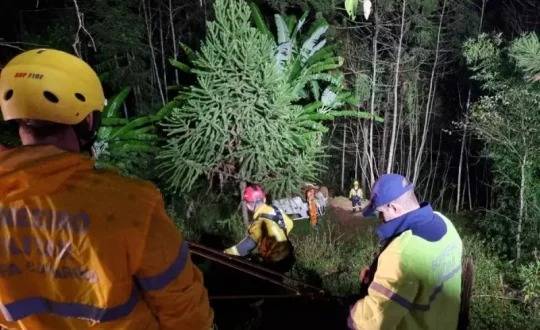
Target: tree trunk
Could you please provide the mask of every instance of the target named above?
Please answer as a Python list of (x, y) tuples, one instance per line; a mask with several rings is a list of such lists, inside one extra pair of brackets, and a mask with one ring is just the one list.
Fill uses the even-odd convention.
[(458, 169), (457, 188), (455, 211), (458, 214), (460, 207), (461, 184), (462, 173), (463, 163), (463, 159), (465, 147), (465, 143), (467, 135), (467, 127), (468, 123), (466, 118), (464, 126), (462, 139), (461, 144), (459, 163)]
[(152, 62), (154, 73), (155, 78), (157, 82), (157, 86), (162, 103), (165, 104), (165, 97), (162, 88), (158, 67), (153, 45), (152, 36), (153, 31), (152, 26), (150, 13), (150, 9), (146, 5), (146, 0), (142, 0), (142, 4), (143, 12), (144, 17), (147, 31), (148, 45), (149, 45)]
[[(417, 133), (417, 120), (414, 114), (416, 111), (416, 101), (409, 110), (409, 136), (408, 153), (405, 177), (411, 181), (412, 164), (413, 154), (414, 156), (413, 147), (414, 146), (413, 142)], [(414, 90), (417, 91), (416, 84), (416, 80), (415, 83)]]
[[(392, 172), (393, 165), (394, 159), (394, 146), (396, 142), (397, 124), (398, 118), (398, 90), (399, 82), (400, 62), (401, 58), (402, 44), (404, 32), (405, 17), (406, 7), (406, 0), (403, 0), (402, 5), (401, 23), (401, 27), (395, 67), (394, 84), (394, 104), (392, 124), (392, 130), (391, 135), (389, 152), (386, 172), (388, 173)], [(386, 144), (386, 141), (382, 142)]]
[(442, 25), (446, 8), (446, 0), (444, 0), (439, 22), (436, 47), (435, 52), (435, 58), (432, 69), (430, 81), (430, 85), (428, 95), (428, 100), (426, 106), (426, 110), (423, 130), (422, 139), (418, 150), (414, 167), (413, 180), (414, 185), (418, 179), (418, 177), (420, 170), (420, 166), (422, 161), (423, 151), (425, 145), (429, 123), (430, 113), (432, 104), (431, 99), (434, 92), (436, 82), (435, 81), (435, 74), (438, 63), (439, 55), (440, 42), (442, 30)]
[[(377, 9), (376, 5), (373, 10), (373, 16), (374, 20), (375, 28), (372, 45), (373, 58), (372, 59), (372, 84), (371, 88), (370, 109), (370, 114), (373, 116), (375, 113), (375, 101), (377, 86), (377, 71), (378, 49), (378, 37), (380, 29), (378, 18)], [(373, 120), (370, 120), (369, 135), (369, 151), (368, 160), (370, 176), (370, 186), (374, 185), (375, 179), (375, 166), (374, 162), (373, 141), (373, 132), (374, 126)]]
[(386, 160), (387, 141), (389, 134), (390, 127), (389, 122), (390, 112), (386, 110), (388, 109), (385, 107), (384, 114), (384, 121), (382, 139), (383, 140), (379, 140), (379, 146), (378, 151), (379, 149), (378, 158), (378, 172), (383, 174), (385, 170)]
[(344, 192), (345, 169), (345, 158), (346, 140), (347, 128), (347, 124), (345, 121), (343, 132), (343, 140), (342, 151), (341, 170), (341, 191)]
[(474, 210), (473, 209), (471, 190), (470, 174), (469, 169), (468, 156), (466, 156), (466, 173), (468, 192), (469, 210), (470, 211)]
[(360, 123), (359, 122), (360, 120), (358, 119), (356, 123), (356, 132), (355, 151), (355, 179), (358, 180), (358, 168), (360, 155), (359, 154), (359, 147), (360, 135), (360, 131), (359, 127)]
[(482, 4), (480, 20), (479, 25), (478, 34), (480, 34), (482, 30), (482, 28), (484, 16), (486, 4), (489, 1), (487, 0), (482, 0)]
[(164, 43), (163, 30), (163, 22), (161, 8), (161, 4), (158, 8), (159, 22), (159, 31), (160, 41), (161, 59), (162, 71), (163, 75), (164, 91), (165, 101), (168, 101), (168, 94), (167, 87), (168, 85), (167, 76), (166, 57)]
[[(169, 6), (169, 22), (171, 30), (171, 34), (173, 49), (173, 57), (176, 61), (177, 59), (177, 54), (178, 56), (177, 50), (176, 39), (174, 23), (173, 17), (172, 0), (168, 0)], [(179, 79), (178, 70), (174, 70), (176, 84), (179, 85)]]
[(363, 150), (362, 160), (363, 178), (362, 186), (366, 188), (366, 187), (370, 186), (371, 182), (372, 170), (371, 172), (369, 164), (368, 139), (368, 121), (364, 121), (362, 124)]
[(519, 208), (518, 225), (516, 235), (516, 258), (518, 261), (521, 257), (521, 238), (522, 230), (524, 219), (524, 214), (526, 203), (525, 199), (526, 179), (526, 175), (527, 157), (528, 155), (526, 151), (522, 161), (521, 168), (520, 193), (520, 201)]

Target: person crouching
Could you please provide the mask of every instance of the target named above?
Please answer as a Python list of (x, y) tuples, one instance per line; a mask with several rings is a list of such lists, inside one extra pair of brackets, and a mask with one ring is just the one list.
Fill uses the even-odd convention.
[(268, 267), (277, 271), (284, 272), (288, 271), (294, 263), (294, 250), (288, 236), (293, 227), (293, 221), (281, 210), (276, 207), (266, 204), (266, 194), (260, 185), (253, 185), (247, 187), (244, 191), (243, 196), (243, 200), (248, 210), (252, 215), (252, 219), (245, 238), (237, 244), (225, 250), (224, 253), (231, 255), (242, 256), (246, 256), (256, 251), (258, 256), (263, 264)]

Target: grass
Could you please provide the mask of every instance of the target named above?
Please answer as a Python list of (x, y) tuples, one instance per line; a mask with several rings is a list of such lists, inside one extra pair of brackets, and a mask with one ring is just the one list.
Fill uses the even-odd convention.
[(331, 294), (338, 296), (345, 296), (358, 293), (359, 285), (358, 274), (362, 266), (369, 264), (377, 248), (376, 239), (368, 233), (360, 233), (355, 236), (345, 235), (343, 228), (323, 218), (317, 231), (313, 230), (306, 232), (302, 225), (298, 226), (298, 230), (291, 233), (291, 240), (294, 246), (297, 261), (291, 272), (291, 276), (321, 287)]
[[(475, 283), (473, 289), (470, 314), (471, 329), (540, 329), (540, 309), (538, 305), (538, 288), (540, 284), (540, 263), (519, 267), (515, 267), (507, 262), (502, 261), (495, 253), (493, 247), (467, 226), (473, 219), (449, 216), (450, 219), (457, 219), (456, 226), (463, 240), (465, 255), (473, 257), (475, 268)], [(291, 237), (295, 248), (297, 262), (292, 271), (291, 276), (319, 286), (335, 296), (348, 296), (357, 293), (359, 288), (359, 269), (370, 264), (374, 253), (378, 250), (377, 239), (371, 231), (360, 231), (353, 235), (343, 233), (351, 230), (325, 218), (319, 231), (306, 230), (305, 225), (300, 224)], [(513, 285), (522, 289), (512, 289), (510, 272), (515, 278)], [(524, 299), (528, 296), (529, 302)]]

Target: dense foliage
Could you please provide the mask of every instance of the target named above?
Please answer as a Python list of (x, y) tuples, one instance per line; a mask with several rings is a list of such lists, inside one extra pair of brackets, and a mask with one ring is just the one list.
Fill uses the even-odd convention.
[(96, 166), (100, 168), (116, 168), (126, 175), (149, 179), (155, 178), (157, 176), (154, 170), (156, 156), (158, 152), (161, 139), (157, 131), (157, 123), (163, 119), (171, 109), (169, 104), (153, 115), (146, 115), (128, 119), (122, 109), (126, 98), (130, 92), (131, 88), (125, 88), (113, 97), (103, 111), (101, 126), (98, 132), (96, 140), (93, 146), (93, 155), (97, 161)]
[(472, 117), (472, 124), (479, 136), (486, 141), (486, 148), (488, 155), (493, 161), (497, 194), (497, 209), (489, 211), (491, 221), (485, 224), (486, 231), (500, 243), (498, 247), (501, 252), (518, 259), (523, 255), (531, 258), (540, 237), (540, 165), (540, 84), (536, 82), (528, 82), (525, 78), (537, 72), (540, 67), (537, 62), (540, 46), (537, 36), (532, 34), (516, 40), (508, 47), (504, 46), (500, 36), (491, 37), (484, 35), (465, 44), (465, 55), (474, 74), (473, 78), (480, 82), (485, 93), (475, 105)]
[[(253, 27), (250, 19), (251, 11), (246, 3), (229, 0), (215, 2), (216, 20), (208, 23), (208, 34), (201, 50), (194, 55), (191, 72), (196, 74), (197, 84), (181, 94), (186, 102), (173, 110), (166, 124), (169, 135), (168, 144), (160, 157), (164, 175), (173, 189), (188, 191), (199, 177), (204, 175), (211, 181), (216, 178), (221, 186), (227, 181), (264, 183), (266, 188), (278, 196), (295, 191), (306, 181), (315, 181), (322, 170), (321, 159), (323, 152), (320, 136), (328, 129), (320, 123), (338, 116), (368, 116), (364, 113), (356, 111), (343, 112), (330, 110), (352, 99), (351, 95), (342, 91), (339, 75), (335, 76), (327, 72), (340, 66), (341, 59), (333, 55), (333, 49), (324, 46), (325, 41), (320, 39), (328, 27), (324, 21), (317, 24), (304, 42), (300, 43), (295, 39), (306, 18), (301, 18), (294, 29), (290, 29), (281, 16), (276, 16), (278, 27), (277, 45), (268, 30), (259, 30)], [(259, 15), (259, 29), (264, 29), (264, 23)], [(174, 62), (178, 67), (182, 67), (180, 63)], [(326, 88), (318, 81), (325, 82)]]

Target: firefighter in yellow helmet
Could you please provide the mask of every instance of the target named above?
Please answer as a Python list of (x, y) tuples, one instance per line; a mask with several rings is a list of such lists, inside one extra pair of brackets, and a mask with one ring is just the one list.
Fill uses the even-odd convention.
[(355, 180), (351, 189), (349, 193), (349, 199), (351, 200), (352, 204), (352, 210), (354, 213), (357, 207), (359, 212), (361, 208), (361, 202), (364, 198), (362, 189), (359, 187), (359, 183), (358, 180)]
[(166, 214), (160, 192), (149, 182), (125, 178), (113, 172), (95, 170), (93, 161), (79, 151), (89, 148), (95, 135), (105, 100), (103, 90), (97, 75), (85, 62), (70, 54), (52, 49), (37, 49), (22, 53), (7, 64), (0, 75), (0, 106), (4, 119), (17, 121), (23, 146), (0, 152), (0, 305), (0, 327), (12, 329), (208, 329), (212, 327), (213, 312), (210, 308), (201, 273), (191, 261), (188, 246)]
[(264, 264), (269, 267), (279, 271), (285, 272), (291, 268), (294, 262), (294, 254), (293, 247), (289, 240), (288, 235), (293, 227), (293, 221), (281, 210), (276, 207), (266, 204), (266, 195), (262, 188), (258, 185), (247, 186), (244, 191), (243, 196), (243, 201), (250, 212), (253, 213), (253, 219), (249, 227), (247, 236), (240, 242), (234, 246), (227, 249), (224, 252), (231, 255), (246, 256), (256, 249)]

